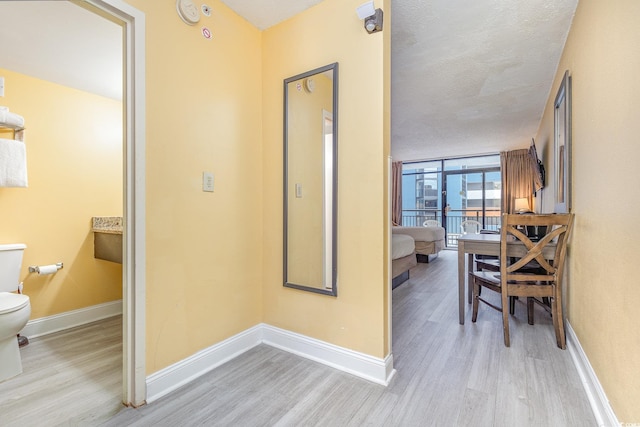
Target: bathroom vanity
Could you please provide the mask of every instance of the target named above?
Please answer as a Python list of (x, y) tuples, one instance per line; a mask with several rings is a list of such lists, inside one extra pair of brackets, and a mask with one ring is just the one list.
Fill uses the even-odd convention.
[(123, 251), (122, 240), (123, 230), (122, 221), (122, 217), (92, 217), (92, 230), (94, 234), (94, 258), (118, 263), (122, 264), (122, 255)]

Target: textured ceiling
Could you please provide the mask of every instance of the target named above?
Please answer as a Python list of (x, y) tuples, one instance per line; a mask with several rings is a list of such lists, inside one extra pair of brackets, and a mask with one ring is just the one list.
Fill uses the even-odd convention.
[(406, 0), (393, 3), (392, 17), (391, 82), (392, 154), (395, 160), (411, 160), (494, 152), (510, 148), (526, 148), (537, 130), (578, 0), (530, 0), (526, 1), (498, 0), (463, 1), (459, 0)]
[[(537, 129), (578, 0), (399, 0), (392, 2), (391, 25), (391, 120), (392, 154), (395, 160), (417, 160), (495, 152), (507, 149), (527, 147)], [(119, 27), (68, 2), (56, 1), (0, 1), (0, 15), (4, 19), (0, 31), (0, 68), (6, 68), (62, 84), (116, 98), (121, 90), (121, 31)], [(318, 3), (322, 0), (221, 0), (258, 29), (266, 29)], [(376, 0), (376, 7), (382, 7), (381, 0)]]

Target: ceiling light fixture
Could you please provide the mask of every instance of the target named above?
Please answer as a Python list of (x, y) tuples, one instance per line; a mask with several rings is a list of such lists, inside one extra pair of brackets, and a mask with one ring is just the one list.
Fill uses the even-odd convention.
[(357, 14), (359, 18), (364, 20), (364, 26), (367, 32), (371, 34), (382, 30), (383, 24), (383, 11), (380, 9), (375, 9), (373, 0), (363, 4), (356, 9)]

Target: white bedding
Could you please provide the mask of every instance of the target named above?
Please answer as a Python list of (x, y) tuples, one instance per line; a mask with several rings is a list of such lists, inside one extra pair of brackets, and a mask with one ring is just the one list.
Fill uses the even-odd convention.
[(398, 259), (412, 254), (415, 250), (415, 241), (411, 236), (403, 234), (392, 234), (392, 260)]
[(392, 226), (392, 234), (404, 234), (413, 237), (415, 241), (419, 241), (430, 242), (444, 239), (445, 232), (443, 227), (412, 227)]

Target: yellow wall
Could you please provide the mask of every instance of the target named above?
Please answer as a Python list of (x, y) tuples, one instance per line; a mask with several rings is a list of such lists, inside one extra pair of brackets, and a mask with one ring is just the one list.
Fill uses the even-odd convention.
[[(25, 140), (27, 149), (28, 188), (0, 188), (0, 243), (24, 243), (28, 246), (24, 254), (21, 278), (24, 282), (24, 293), (30, 297), (32, 309), (31, 320), (106, 302), (118, 300), (122, 297), (122, 265), (93, 258), (93, 235), (91, 228), (91, 216), (122, 216), (122, 111), (121, 102), (44, 81), (0, 68), (0, 75), (5, 77), (5, 97), (0, 99), (0, 104), (23, 116), (26, 124)], [(39, 276), (28, 272), (28, 265), (51, 264), (62, 261), (65, 267), (54, 275)], [(3, 133), (0, 137), (13, 138), (12, 134)]]
[(640, 35), (640, 3), (635, 0), (580, 0), (536, 140), (541, 144), (549, 177), (547, 189), (543, 190), (542, 211), (553, 211), (553, 101), (564, 71), (568, 69), (572, 76), (572, 121), (573, 209), (576, 219), (570, 250), (568, 304), (568, 318), (594, 369), (619, 420), (624, 423), (640, 422), (640, 336), (638, 329), (638, 302), (640, 298), (636, 267), (640, 232), (637, 217), (640, 207), (637, 186), (640, 181), (640, 145), (637, 140), (640, 133), (640, 56), (637, 46)]
[[(262, 132), (261, 33), (218, 1), (211, 1), (212, 17), (203, 16), (197, 26), (188, 26), (177, 16), (175, 2), (150, 2), (146, 0), (127, 0), (132, 5), (146, 14), (146, 184), (146, 255), (147, 259), (146, 274), (146, 371), (152, 373), (181, 360), (201, 350), (260, 323), (262, 319), (262, 239), (263, 219), (262, 176)], [(212, 171), (215, 177), (214, 193), (202, 192), (202, 171)], [(202, 25), (212, 29), (213, 37), (210, 41), (200, 35)]]
[[(263, 273), (264, 277), (264, 319), (266, 323), (334, 344), (378, 357), (384, 357), (389, 350), (385, 338), (386, 288), (387, 202), (385, 197), (388, 144), (384, 137), (386, 128), (384, 87), (385, 77), (384, 32), (371, 35), (367, 34), (355, 11), (361, 0), (327, 0), (263, 33), (263, 180), (262, 184), (264, 211)], [(282, 83), (285, 78), (334, 62), (339, 62), (338, 158), (338, 298), (283, 287), (282, 260), (282, 126), (283, 94)], [(389, 19), (385, 16), (385, 32), (389, 31)]]

